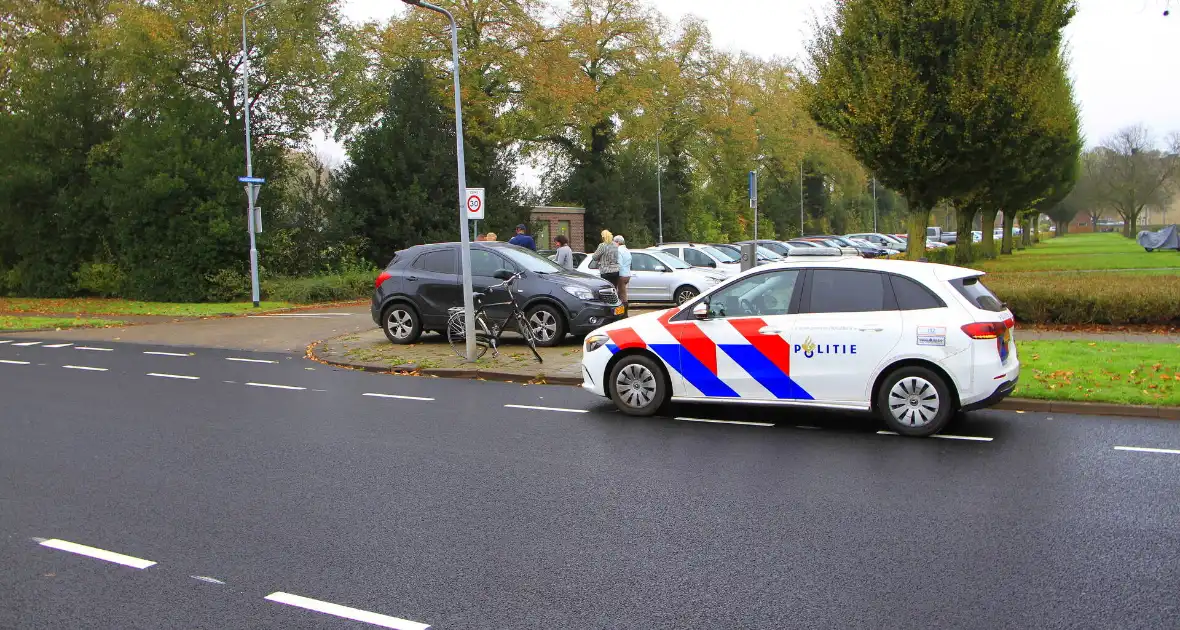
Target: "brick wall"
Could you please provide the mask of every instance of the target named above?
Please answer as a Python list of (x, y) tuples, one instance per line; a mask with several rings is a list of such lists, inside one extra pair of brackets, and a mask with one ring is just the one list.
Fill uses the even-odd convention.
[[(568, 221), (570, 225), (569, 239), (571, 248), (576, 252), (584, 250), (585, 241), (584, 214), (564, 212), (547, 212), (540, 210), (532, 213), (530, 218), (534, 226), (541, 224), (549, 227), (543, 243), (538, 240), (537, 245), (539, 249), (546, 249), (552, 247), (552, 238), (559, 233), (559, 226), (562, 221)], [(540, 233), (532, 235), (536, 238), (542, 236)]]

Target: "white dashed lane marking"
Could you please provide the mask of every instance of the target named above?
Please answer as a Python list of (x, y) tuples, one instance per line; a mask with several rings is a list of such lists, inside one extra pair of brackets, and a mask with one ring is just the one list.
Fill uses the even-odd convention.
[(58, 539), (43, 540), (39, 544), (43, 546), (106, 561), (139, 569), (145, 569), (156, 564), (152, 561), (101, 549)]
[(717, 420), (711, 419), (706, 419), (683, 417), (674, 418), (679, 421), (704, 423), (725, 424), (749, 426), (769, 427), (775, 426), (773, 423), (769, 423), (742, 421)]
[(143, 354), (148, 355), (162, 356), (181, 357), (186, 357), (190, 356), (189, 354), (168, 352), (156, 351), (144, 351)]
[(103, 368), (84, 366), (66, 365), (61, 366), (67, 369), (81, 370), (86, 371), (100, 371), (104, 372), (109, 370), (107, 368)]
[(209, 583), (221, 585), (227, 584), (225, 582), (218, 579), (206, 576), (201, 576), (191, 575), (190, 578)]
[(198, 380), (201, 378), (197, 376), (178, 375), (176, 374), (160, 373), (148, 373), (147, 376), (159, 377), (172, 379), (189, 380)]
[(301, 387), (284, 385), (260, 383), (251, 382), (247, 382), (246, 385), (256, 387), (291, 390), (305, 390), (305, 387)]
[(12, 340), (0, 340), (0, 345), (12, 343), (14, 341)]
[(0, 360), (0, 364), (19, 365), (28, 365), (31, 363), (27, 361), (7, 360)]
[(88, 351), (113, 352), (113, 348), (92, 347), (80, 346), (76, 346), (75, 350)]
[(54, 349), (68, 347), (74, 345), (71, 343), (58, 343), (60, 344), (45, 345), (41, 347), (46, 348), (52, 348)]
[(429, 625), (332, 603), (282, 592), (274, 592), (264, 598), (267, 600), (356, 621), (396, 630), (427, 630)]
[(1167, 454), (1180, 455), (1180, 449), (1168, 449), (1144, 447), (1122, 446), (1114, 446), (1114, 450), (1124, 451), (1150, 453), (1159, 454)]
[(373, 393), (364, 393), (363, 396), (370, 397), (384, 398), (405, 400), (426, 401), (434, 401), (435, 398), (411, 396), (389, 394)]
[[(987, 442), (991, 442), (995, 439), (990, 437), (950, 435), (944, 434), (936, 434), (928, 437), (934, 438), (966, 441)], [(877, 435), (891, 435), (895, 436), (900, 434), (895, 432), (887, 431), (878, 431)]]
[(588, 413), (588, 410), (538, 406), (525, 405), (505, 404), (504, 407), (509, 408), (540, 411), (553, 411), (571, 413)]
[(13, 343), (12, 346), (17, 347), (23, 347), (34, 346), (43, 343), (42, 341), (34, 341), (30, 342)]
[(225, 359), (229, 361), (242, 362), (254, 363), (269, 364), (274, 364), (278, 361), (268, 360), (256, 359), (233, 357), (228, 357)]

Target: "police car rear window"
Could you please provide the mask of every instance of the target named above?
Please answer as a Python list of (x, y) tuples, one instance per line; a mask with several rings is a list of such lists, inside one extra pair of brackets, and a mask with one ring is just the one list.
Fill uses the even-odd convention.
[(1000, 312), (1005, 310), (1005, 306), (981, 281), (979, 275), (950, 281), (951, 285), (970, 302), (979, 309), (994, 312)]

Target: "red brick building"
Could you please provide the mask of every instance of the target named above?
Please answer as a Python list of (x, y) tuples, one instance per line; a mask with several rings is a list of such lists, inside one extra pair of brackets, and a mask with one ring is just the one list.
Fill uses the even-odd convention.
[(532, 235), (539, 249), (549, 249), (552, 245), (552, 239), (559, 234), (565, 234), (569, 239), (571, 248), (577, 252), (581, 252), (585, 246), (585, 209), (577, 207), (565, 207), (541, 206), (533, 208), (530, 214), (530, 221), (532, 228)]

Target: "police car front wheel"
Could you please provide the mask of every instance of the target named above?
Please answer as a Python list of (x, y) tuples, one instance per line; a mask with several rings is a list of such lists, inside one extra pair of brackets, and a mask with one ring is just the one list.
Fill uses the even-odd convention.
[(622, 359), (613, 367), (610, 377), (610, 394), (613, 401), (620, 410), (629, 415), (640, 416), (649, 416), (655, 414), (666, 401), (668, 396), (667, 383), (661, 367), (652, 358), (642, 355), (632, 355)]
[(937, 433), (945, 427), (954, 413), (952, 396), (944, 379), (931, 370), (918, 366), (906, 366), (893, 371), (882, 382), (877, 394), (877, 411), (890, 430), (903, 435), (923, 437)]

